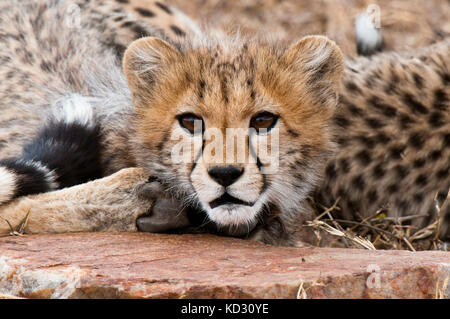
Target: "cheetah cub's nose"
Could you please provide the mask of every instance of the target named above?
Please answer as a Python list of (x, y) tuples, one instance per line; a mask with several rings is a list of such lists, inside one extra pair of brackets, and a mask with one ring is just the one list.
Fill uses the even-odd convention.
[(213, 167), (208, 169), (208, 173), (216, 182), (225, 187), (226, 187), (234, 183), (243, 174), (244, 170), (244, 169), (236, 166), (232, 166), (231, 165), (227, 166), (215, 166)]

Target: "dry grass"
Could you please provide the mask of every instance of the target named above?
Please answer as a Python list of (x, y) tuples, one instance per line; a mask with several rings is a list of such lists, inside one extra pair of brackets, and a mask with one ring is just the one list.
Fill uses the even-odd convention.
[[(412, 251), (425, 250), (448, 250), (448, 246), (439, 239), (442, 216), (441, 215), (441, 208), (450, 203), (450, 190), (444, 202), (440, 205), (436, 202), (436, 219), (427, 226), (418, 230), (412, 226), (404, 224), (415, 219), (423, 217), (427, 215), (413, 215), (401, 217), (389, 217), (389, 212), (385, 210), (380, 210), (360, 221), (337, 219), (333, 217), (333, 212), (339, 212), (338, 200), (333, 206), (327, 208), (312, 221), (307, 223), (306, 227), (310, 227), (314, 229), (317, 237), (317, 245), (324, 246), (321, 242), (321, 232), (325, 232), (334, 236), (336, 239), (324, 245), (332, 247), (362, 248), (371, 250), (380, 249), (408, 250)], [(320, 205), (313, 203), (318, 210)]]
[(28, 211), (26, 215), (22, 221), (15, 227), (10, 223), (10, 221), (1, 217), (0, 218), (1, 219), (5, 221), (8, 225), (10, 229), (10, 233), (6, 236), (21, 236), (23, 235), (28, 222), (30, 211)]

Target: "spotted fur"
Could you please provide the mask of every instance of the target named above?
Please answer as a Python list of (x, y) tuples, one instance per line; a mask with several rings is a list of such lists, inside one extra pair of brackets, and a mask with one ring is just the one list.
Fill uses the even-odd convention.
[[(413, 215), (422, 215), (423, 217), (413, 219), (411, 226), (421, 228), (436, 220), (437, 207), (441, 207), (440, 212), (442, 218), (448, 218), (441, 230), (441, 236), (449, 238), (448, 220), (450, 215), (449, 194), (450, 182), (450, 42), (448, 40), (427, 48), (405, 53), (386, 53), (367, 58), (360, 58), (347, 61), (342, 83), (339, 108), (333, 119), (338, 152), (326, 165), (324, 182), (319, 198), (326, 205), (332, 205), (338, 198), (345, 219), (363, 218), (372, 215), (381, 209), (394, 217)], [(448, 204), (442, 206), (446, 199)]]
[[(67, 105), (82, 109), (89, 105), (98, 131), (96, 141), (101, 147), (92, 165), (101, 167), (101, 176), (115, 175), (101, 180), (43, 196), (32, 197), (36, 202), (71, 198), (70, 210), (74, 215), (73, 223), (66, 215), (54, 219), (52, 224), (39, 227), (32, 217), (33, 232), (47, 231), (62, 232), (73, 230), (136, 230), (135, 220), (151, 206), (136, 193), (149, 193), (145, 180), (152, 174), (148, 184), (160, 183), (159, 192), (180, 200), (191, 222), (222, 233), (247, 237), (273, 244), (293, 245), (300, 241), (311, 242), (313, 235), (307, 231), (297, 231), (304, 222), (314, 217), (313, 212), (306, 199), (316, 193), (323, 204), (332, 203), (338, 196), (346, 217), (354, 218), (371, 214), (381, 207), (390, 207), (388, 213), (394, 216), (426, 211), (431, 214), (419, 222), (424, 224), (432, 219), (435, 195), (444, 194), (449, 187), (449, 137), (448, 114), (449, 41), (417, 52), (379, 55), (344, 62), (341, 52), (333, 42), (323, 37), (308, 37), (290, 45), (213, 32), (201, 33), (191, 21), (173, 8), (160, 2), (134, 1), (38, 1), (11, 2), (2, 3), (2, 18), (0, 22), (0, 42), (5, 49), (0, 56), (0, 75), (4, 80), (1, 86), (0, 146), (1, 158), (14, 158), (14, 162), (22, 162), (24, 146), (56, 118), (61, 122), (91, 124), (82, 113), (54, 116)], [(172, 136), (195, 138), (187, 135), (177, 118), (182, 113), (193, 113), (204, 119), (206, 128), (216, 128), (222, 131), (230, 127), (248, 129), (250, 118), (262, 111), (272, 112), (279, 117), (276, 126), (280, 134), (279, 167), (275, 174), (262, 174), (262, 168), (270, 159), (251, 152), (251, 146), (259, 137), (249, 137), (245, 157), (255, 159), (244, 164), (230, 161), (224, 164), (241, 167), (243, 174), (237, 181), (225, 189), (208, 175), (208, 170), (218, 162), (203, 150), (211, 141), (204, 135), (188, 163), (174, 163), (170, 155), (176, 142)], [(0, 167), (0, 198), (5, 202), (16, 196), (17, 176), (10, 164)], [(0, 215), (17, 220), (30, 206), (26, 198), (5, 204)], [(226, 194), (245, 204), (211, 205)], [(45, 218), (52, 219), (59, 206), (51, 207), (37, 205)], [(121, 203), (119, 211), (127, 211), (126, 205), (133, 205), (133, 199), (139, 206), (130, 210), (132, 216), (118, 212), (113, 203)], [(80, 8), (79, 21), (73, 20), (67, 25), (67, 13)], [(47, 160), (42, 165), (58, 176), (58, 168), (52, 168)], [(135, 166), (145, 169), (135, 171), (122, 169)], [(108, 220), (109, 208), (118, 214)], [(447, 222), (442, 228), (444, 237), (449, 230)], [(109, 194), (99, 189), (106, 184)], [(165, 17), (160, 23), (154, 18)], [(194, 162), (200, 156), (204, 161)]]
[[(5, 187), (11, 190), (2, 190), (2, 202), (27, 194), (38, 193), (69, 186), (100, 177), (105, 166), (100, 164), (107, 151), (100, 153), (100, 138), (104, 136), (106, 145), (109, 135), (102, 133), (97, 121), (109, 115), (101, 112), (94, 116), (94, 109), (106, 96), (113, 101), (113, 96), (122, 96), (116, 101), (118, 114), (123, 111), (123, 105), (130, 104), (124, 79), (120, 69), (120, 61), (126, 47), (134, 40), (140, 37), (152, 35), (165, 39), (181, 37), (170, 30), (169, 24), (183, 30), (184, 35), (197, 32), (196, 27), (189, 19), (176, 9), (154, 1), (43, 1), (24, 1), (18, 4), (14, 1), (5, 1), (0, 4), (2, 15), (0, 23), (0, 42), (4, 48), (0, 54), (0, 75), (4, 80), (1, 85), (0, 150), (1, 165), (20, 174), (15, 180), (15, 187)], [(155, 8), (155, 16), (142, 16), (142, 11), (129, 10), (128, 6)], [(107, 71), (110, 78), (97, 76)], [(84, 173), (75, 168), (84, 168)], [(51, 173), (54, 180), (47, 178)], [(120, 85), (126, 89), (116, 88)]]

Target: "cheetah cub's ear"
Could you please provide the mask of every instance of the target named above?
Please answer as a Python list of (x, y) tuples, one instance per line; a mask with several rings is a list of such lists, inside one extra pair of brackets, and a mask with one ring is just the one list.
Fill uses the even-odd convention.
[(292, 72), (293, 82), (298, 85), (300, 90), (305, 88), (310, 92), (315, 94), (319, 101), (329, 101), (335, 104), (344, 66), (344, 59), (341, 50), (334, 42), (323, 36), (308, 36), (303, 38), (289, 48), (284, 55), (282, 60)]
[(145, 100), (151, 97), (154, 92), (158, 78), (162, 78), (166, 75), (169, 68), (177, 68), (182, 57), (179, 51), (172, 45), (159, 38), (153, 37), (145, 37), (133, 42), (127, 49), (124, 54), (123, 65), (124, 72), (133, 97), (137, 103), (140, 100)]

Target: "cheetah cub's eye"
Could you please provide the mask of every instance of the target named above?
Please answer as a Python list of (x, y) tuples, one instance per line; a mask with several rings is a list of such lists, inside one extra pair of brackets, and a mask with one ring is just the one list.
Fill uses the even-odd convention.
[(202, 118), (194, 114), (190, 113), (185, 113), (187, 114), (182, 114), (178, 116), (177, 116), (180, 126), (187, 130), (192, 134), (196, 134), (202, 132), (204, 128), (204, 123)]
[(280, 116), (267, 112), (263, 112), (256, 115), (252, 118), (250, 122), (250, 126), (251, 128), (255, 128), (256, 130), (265, 129), (266, 129), (268, 133), (276, 124), (279, 117)]

